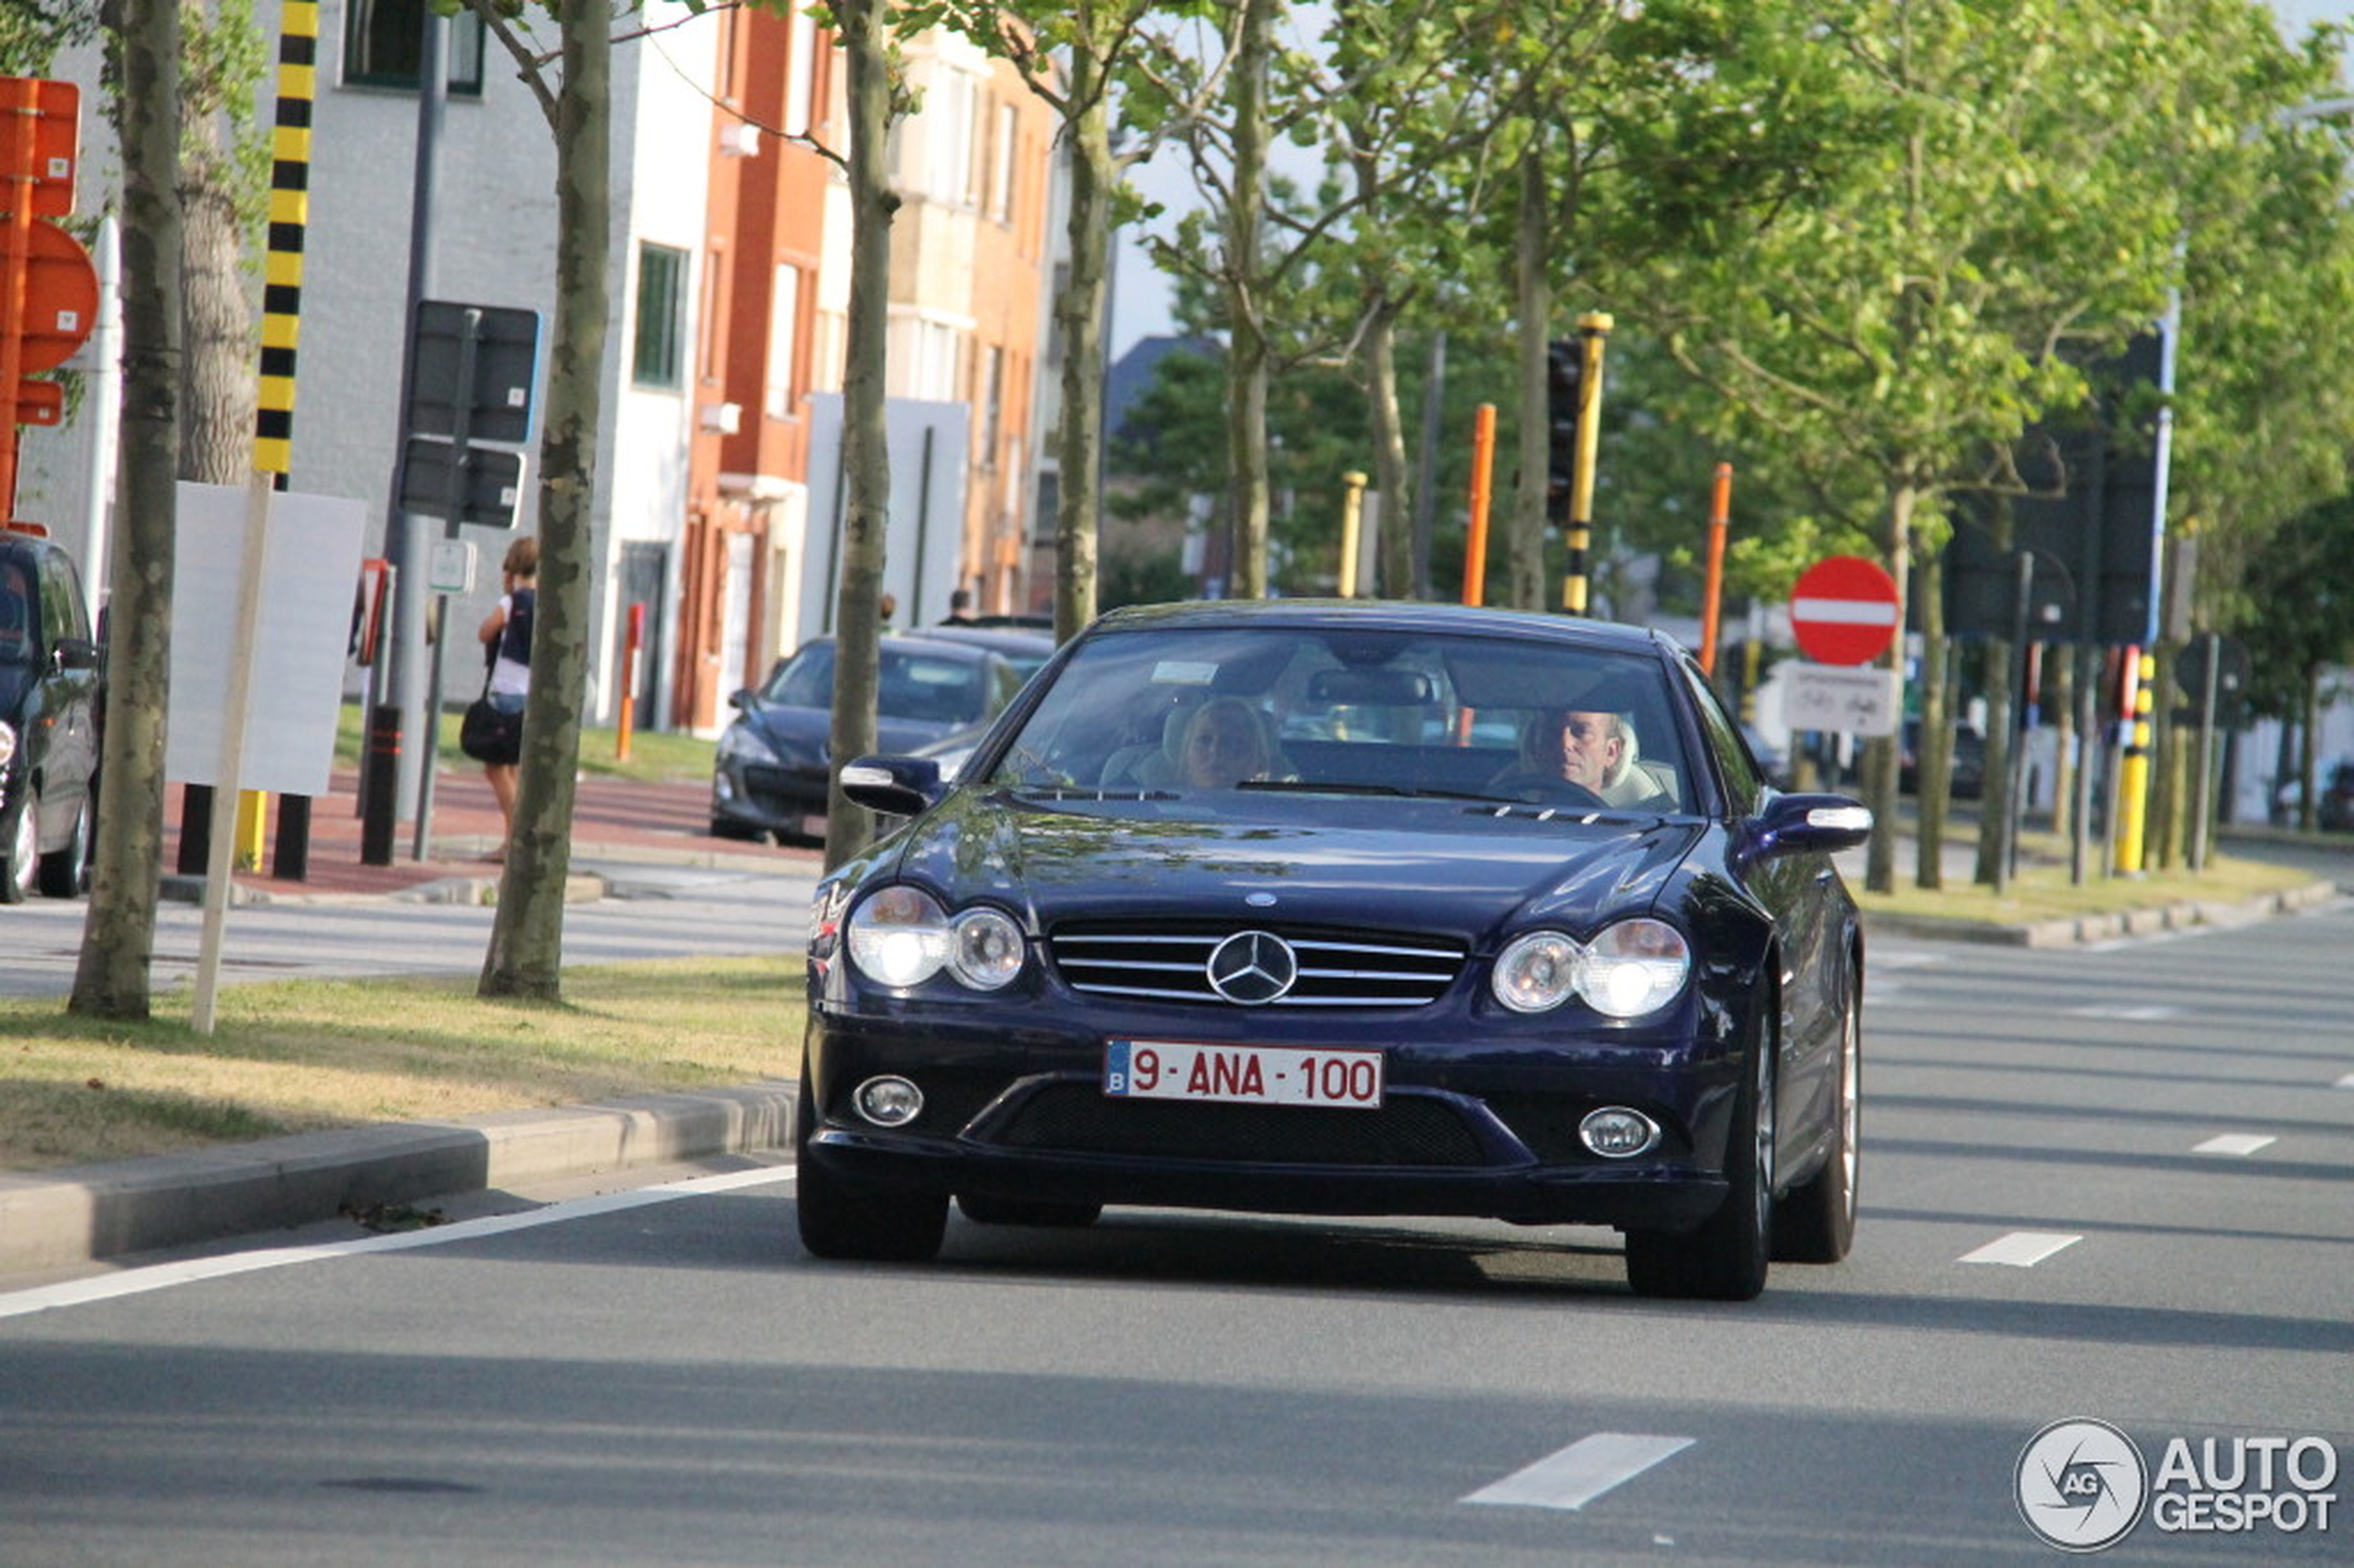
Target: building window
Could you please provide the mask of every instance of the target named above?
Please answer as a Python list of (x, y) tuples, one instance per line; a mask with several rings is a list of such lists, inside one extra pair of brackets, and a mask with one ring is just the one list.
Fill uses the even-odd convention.
[(982, 350), (981, 398), (981, 430), (976, 445), (984, 468), (994, 464), (999, 434), (1003, 425), (1005, 351), (993, 344)]
[(794, 394), (794, 360), (797, 345), (797, 324), (801, 271), (790, 264), (779, 264), (775, 271), (774, 289), (769, 305), (769, 335), (763, 409), (767, 419), (783, 420), (792, 416)]
[(642, 242), (639, 248), (633, 376), (637, 385), (673, 389), (681, 386), (683, 364), (683, 313), (689, 254), (684, 250)]
[(1016, 146), (1018, 133), (1018, 118), (1015, 107), (1008, 103), (997, 105), (995, 115), (996, 126), (992, 149), (993, 157), (988, 202), (990, 218), (1001, 223), (1009, 221), (1012, 212), (1016, 171)]
[[(424, 18), (428, 0), (348, 0), (344, 43), (344, 84), (416, 90), (420, 84)], [(481, 17), (462, 11), (451, 19), (447, 32), (447, 87), (452, 95), (479, 98), (482, 90), (485, 30)]]
[(796, 7), (792, 14), (789, 31), (788, 76), (782, 130), (787, 136), (807, 136), (811, 130), (819, 49), (816, 19), (807, 10)]

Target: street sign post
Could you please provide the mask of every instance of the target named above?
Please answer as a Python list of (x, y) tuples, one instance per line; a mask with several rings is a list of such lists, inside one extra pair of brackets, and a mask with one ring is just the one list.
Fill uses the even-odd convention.
[(1833, 665), (1864, 665), (1879, 656), (1892, 642), (1898, 625), (1898, 592), (1892, 577), (1876, 563), (1860, 556), (1831, 556), (1816, 563), (1801, 575), (1792, 590), (1790, 612), (1793, 634), (1802, 651), (1816, 661)]

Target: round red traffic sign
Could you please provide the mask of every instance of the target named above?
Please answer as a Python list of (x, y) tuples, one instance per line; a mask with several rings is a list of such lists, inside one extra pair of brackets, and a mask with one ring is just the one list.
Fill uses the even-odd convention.
[(1822, 663), (1847, 665), (1867, 664), (1887, 649), (1897, 633), (1898, 596), (1895, 582), (1877, 562), (1859, 556), (1833, 556), (1818, 562), (1803, 572), (1794, 586), (1790, 609), (1792, 631), (1803, 652)]
[(34, 374), (57, 368), (71, 357), (95, 328), (99, 299), (99, 283), (90, 256), (70, 234), (51, 221), (36, 219), (29, 226), (30, 255), (25, 262), (24, 310), (21, 324), (21, 374)]

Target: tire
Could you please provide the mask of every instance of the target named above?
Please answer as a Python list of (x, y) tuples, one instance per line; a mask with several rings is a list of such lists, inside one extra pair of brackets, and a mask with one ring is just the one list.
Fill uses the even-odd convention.
[(12, 904), (25, 903), (36, 887), (41, 859), (38, 847), (39, 794), (28, 780), (6, 852), (5, 865), (0, 865), (0, 904)]
[(39, 858), (38, 882), (43, 894), (56, 898), (73, 898), (88, 891), (92, 807), (91, 798), (86, 794), (78, 810), (68, 844)]
[(843, 1182), (809, 1157), (809, 1139), (818, 1121), (805, 1067), (795, 1106), (797, 1226), (802, 1246), (813, 1257), (830, 1260), (923, 1262), (937, 1256), (945, 1234), (946, 1195), (868, 1189)]
[(979, 1224), (1046, 1228), (1083, 1228), (1094, 1224), (1102, 1213), (1102, 1205), (1005, 1198), (986, 1195), (966, 1194), (957, 1195), (957, 1206), (968, 1220)]
[(1844, 1005), (1841, 1025), (1841, 1061), (1833, 1144), (1822, 1169), (1805, 1183), (1790, 1191), (1774, 1213), (1775, 1260), (1827, 1265), (1841, 1261), (1852, 1248), (1855, 1225), (1860, 1158), (1860, 1003), (1852, 988)]
[(1728, 1194), (1717, 1212), (1689, 1232), (1629, 1231), (1626, 1237), (1626, 1266), (1629, 1284), (1638, 1295), (1651, 1297), (1743, 1301), (1758, 1296), (1766, 1283), (1772, 1238), (1775, 1119), (1773, 1031), (1763, 1012), (1771, 1002), (1761, 998), (1761, 1016), (1728, 1136), (1726, 1162)]

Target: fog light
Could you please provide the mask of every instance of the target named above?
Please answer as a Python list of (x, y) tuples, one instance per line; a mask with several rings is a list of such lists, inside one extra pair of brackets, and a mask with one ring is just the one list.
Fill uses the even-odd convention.
[(871, 1079), (859, 1085), (854, 1095), (854, 1105), (859, 1115), (872, 1124), (887, 1128), (902, 1126), (913, 1120), (923, 1108), (923, 1094), (917, 1085), (903, 1077), (883, 1076)]
[(1626, 1158), (1640, 1155), (1655, 1146), (1661, 1136), (1659, 1126), (1644, 1114), (1627, 1107), (1612, 1106), (1594, 1110), (1582, 1119), (1578, 1128), (1581, 1140), (1593, 1154), (1609, 1158)]

